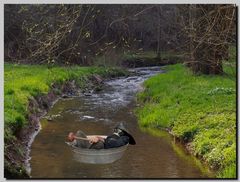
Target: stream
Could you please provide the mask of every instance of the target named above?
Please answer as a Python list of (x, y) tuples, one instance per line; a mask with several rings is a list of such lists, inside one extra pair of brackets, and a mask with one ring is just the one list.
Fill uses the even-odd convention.
[[(41, 120), (41, 130), (36, 137), (32, 145), (30, 154), (31, 158), (30, 163), (32, 178), (92, 178), (148, 178), (209, 178), (212, 174), (194, 157), (186, 153), (181, 144), (174, 142), (173, 138), (165, 131), (144, 129), (139, 128), (137, 119), (134, 114), (134, 110), (136, 107), (135, 97), (137, 92), (141, 91), (143, 81), (156, 74), (164, 74), (160, 67), (149, 67), (147, 68), (138, 68), (130, 70), (136, 72), (137, 76), (124, 77), (106, 81), (103, 91), (94, 93), (90, 96), (83, 95), (76, 97), (61, 99), (58, 100), (48, 113), (47, 116), (51, 116), (53, 120), (49, 121), (44, 116)], [(121, 121), (124, 123), (125, 127), (129, 130), (136, 140), (136, 145), (130, 145), (121, 159), (110, 164), (85, 164), (74, 160), (73, 153), (71, 149), (65, 142), (69, 132), (77, 132), (77, 130), (81, 130), (90, 135), (96, 134), (101, 135), (106, 135), (111, 134), (114, 126)]]

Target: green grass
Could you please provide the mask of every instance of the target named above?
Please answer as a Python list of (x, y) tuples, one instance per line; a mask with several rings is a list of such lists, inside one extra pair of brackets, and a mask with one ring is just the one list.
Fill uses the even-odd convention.
[(5, 132), (5, 139), (13, 139), (16, 132), (20, 129), (27, 123), (26, 118), (28, 111), (28, 103), (30, 98), (36, 96), (46, 94), (49, 92), (51, 83), (56, 83), (60, 84), (66, 81), (75, 79), (79, 86), (85, 86), (87, 79), (87, 77), (93, 74), (98, 74), (104, 77), (108, 76), (112, 76), (120, 74), (124, 74), (124, 71), (116, 68), (90, 67), (83, 67), (75, 66), (66, 68), (62, 67), (53, 67), (49, 68), (43, 65), (24, 65), (4, 64), (4, 110)]
[[(232, 71), (232, 65), (224, 64), (225, 74), (217, 76), (211, 75), (201, 75), (195, 76), (183, 65), (178, 64), (167, 67), (167, 73), (157, 75), (144, 82), (145, 90), (138, 94), (138, 102), (144, 106), (137, 109), (136, 113), (139, 119), (140, 126), (157, 128), (161, 127), (170, 128), (173, 134), (186, 142), (191, 142), (191, 147), (195, 155), (201, 158), (209, 164), (213, 168), (217, 170), (216, 176), (220, 178), (236, 178), (236, 76)], [(230, 59), (234, 61), (234, 56)]]

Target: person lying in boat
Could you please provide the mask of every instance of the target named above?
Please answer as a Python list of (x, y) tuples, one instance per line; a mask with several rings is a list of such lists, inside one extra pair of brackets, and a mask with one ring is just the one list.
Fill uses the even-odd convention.
[(95, 149), (105, 149), (119, 147), (128, 144), (135, 145), (136, 143), (133, 137), (129, 132), (124, 126), (123, 123), (120, 123), (114, 128), (113, 133), (105, 138), (98, 136), (88, 136), (84, 134), (81, 130), (77, 131), (76, 135), (72, 134), (74, 133), (69, 133), (68, 138), (69, 141), (73, 142), (73, 144), (77, 147)]

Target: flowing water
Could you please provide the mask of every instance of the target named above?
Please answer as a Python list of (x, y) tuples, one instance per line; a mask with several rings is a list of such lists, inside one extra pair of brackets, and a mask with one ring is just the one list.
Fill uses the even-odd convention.
[[(65, 99), (60, 99), (52, 108), (47, 115), (54, 119), (48, 122), (46, 118), (41, 119), (41, 130), (32, 144), (30, 166), (31, 164), (31, 174), (32, 178), (122, 178), (207, 178), (212, 176), (200, 162), (186, 153), (180, 144), (175, 143), (170, 135), (163, 131), (147, 130), (139, 129), (137, 120), (133, 112), (136, 107), (135, 100), (136, 93), (142, 89), (141, 84), (149, 77), (158, 73), (163, 74), (160, 67), (152, 67), (150, 68), (140, 68), (132, 70), (138, 73), (138, 76), (134, 76), (116, 79), (105, 82), (105, 88), (100, 92), (88, 96), (82, 95), (82, 96)], [(130, 145), (120, 160), (110, 164), (85, 164), (74, 160), (73, 153), (70, 147), (65, 142), (68, 132), (81, 130), (90, 135), (94, 134), (103, 135), (111, 134), (114, 126), (121, 121), (124, 123), (135, 139), (137, 144), (133, 146)]]

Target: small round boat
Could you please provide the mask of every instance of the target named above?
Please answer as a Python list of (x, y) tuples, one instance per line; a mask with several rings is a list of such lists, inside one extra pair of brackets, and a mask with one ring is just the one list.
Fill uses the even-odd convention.
[[(105, 164), (112, 163), (118, 160), (122, 157), (128, 146), (128, 144), (120, 147), (115, 148), (103, 149), (89, 149), (77, 147), (68, 143), (72, 148), (74, 159), (79, 162), (85, 163), (96, 164)], [(104, 138), (106, 138), (106, 136), (101, 136)]]

